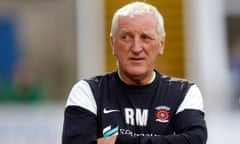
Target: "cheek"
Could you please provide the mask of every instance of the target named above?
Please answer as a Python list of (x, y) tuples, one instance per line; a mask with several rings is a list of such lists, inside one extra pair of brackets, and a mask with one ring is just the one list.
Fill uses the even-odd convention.
[(119, 42), (119, 44), (118, 42), (114, 49), (113, 51), (114, 51), (115, 56), (118, 55), (125, 55), (126, 56), (129, 50), (129, 45), (125, 43), (121, 42), (123, 43)]
[(120, 44), (118, 43), (120, 42), (115, 42), (113, 48), (112, 49), (112, 53), (115, 57), (116, 56), (120, 54), (122, 50), (120, 49), (122, 49), (122, 45)]
[(146, 50), (149, 54), (150, 55), (153, 57), (156, 57), (154, 56), (159, 55), (159, 50), (160, 52), (159, 46), (156, 44), (149, 44), (144, 46)]
[(154, 61), (161, 55), (159, 47), (158, 47), (156, 45), (149, 47), (149, 49), (147, 51), (148, 55), (147, 53), (148, 57), (152, 60), (150, 61)]
[(151, 61), (153, 62), (157, 59), (159, 55), (158, 51), (155, 51), (151, 53)]

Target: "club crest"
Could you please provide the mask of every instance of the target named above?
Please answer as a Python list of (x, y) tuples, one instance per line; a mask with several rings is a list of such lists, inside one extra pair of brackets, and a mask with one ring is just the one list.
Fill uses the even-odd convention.
[(164, 123), (168, 123), (169, 121), (170, 115), (169, 110), (170, 112), (170, 107), (166, 106), (159, 106), (154, 109), (156, 110), (155, 117), (157, 119), (154, 119), (158, 122)]

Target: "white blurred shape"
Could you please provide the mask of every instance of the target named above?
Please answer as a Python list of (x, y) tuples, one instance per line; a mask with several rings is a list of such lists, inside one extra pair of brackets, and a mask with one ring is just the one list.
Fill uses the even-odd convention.
[(104, 1), (102, 0), (77, 0), (77, 41), (78, 51), (77, 55), (78, 67), (78, 79), (81, 79), (89, 77), (94, 75), (103, 73), (105, 70), (105, 36), (104, 31), (105, 33), (104, 12)]

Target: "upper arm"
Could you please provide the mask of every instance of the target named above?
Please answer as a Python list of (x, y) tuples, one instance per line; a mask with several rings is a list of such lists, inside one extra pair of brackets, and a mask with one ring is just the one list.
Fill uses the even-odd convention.
[(75, 85), (72, 89), (69, 95), (64, 113), (64, 122), (63, 126), (62, 143), (65, 144), (72, 144), (83, 143), (87, 144), (96, 143), (97, 135), (97, 127), (96, 110), (97, 112), (96, 103), (94, 97), (88, 84), (84, 81), (81, 81)]
[(191, 86), (187, 93), (186, 94), (186, 95), (183, 101), (179, 107), (176, 113), (177, 114), (184, 111), (185, 110), (189, 109), (194, 110), (198, 110), (204, 112), (204, 108), (202, 95), (199, 89), (196, 85), (192, 85), (194, 86)]
[(82, 80), (80, 81), (74, 85), (68, 97), (68, 98), (67, 102), (66, 107), (69, 106), (78, 106), (87, 110), (91, 112), (96, 115), (97, 113), (97, 109), (96, 102), (90, 87), (88, 83), (86, 81)]
[(177, 134), (184, 135), (184, 137), (188, 138), (189, 141), (193, 141), (196, 143), (202, 142), (202, 143), (206, 142), (207, 136), (207, 131), (205, 119), (204, 107), (202, 95), (199, 89), (196, 85), (194, 85), (190, 87), (190, 88), (186, 94), (186, 95), (183, 101), (179, 107), (176, 113), (175, 124), (175, 133)]

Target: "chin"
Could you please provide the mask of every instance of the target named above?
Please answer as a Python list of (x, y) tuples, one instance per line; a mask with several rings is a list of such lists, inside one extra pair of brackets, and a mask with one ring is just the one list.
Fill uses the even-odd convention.
[(145, 75), (146, 74), (146, 70), (141, 68), (132, 68), (128, 70), (129, 75), (136, 76)]

